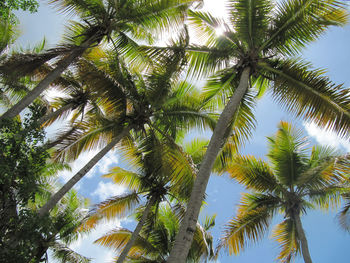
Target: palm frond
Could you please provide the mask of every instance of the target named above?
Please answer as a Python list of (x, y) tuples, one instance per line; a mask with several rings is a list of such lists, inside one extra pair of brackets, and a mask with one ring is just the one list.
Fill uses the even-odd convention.
[(263, 192), (266, 191), (275, 192), (273, 191), (278, 191), (279, 183), (274, 174), (269, 165), (262, 160), (258, 160), (252, 156), (247, 156), (245, 157), (236, 157), (229, 163), (225, 169), (229, 174), (230, 177), (235, 179), (249, 189)]
[(281, 121), (277, 132), (274, 136), (268, 137), (269, 143), (268, 147), (269, 147), (268, 157), (272, 165), (275, 175), (281, 183), (289, 187), (295, 184), (301, 175), (305, 168), (306, 149), (305, 146), (306, 139), (302, 137), (302, 131), (295, 129), (288, 123)]
[(96, 243), (105, 247), (112, 248), (116, 250), (122, 250), (125, 246), (130, 238), (132, 234), (132, 232), (126, 229), (119, 229), (111, 231), (95, 241), (95, 243)]
[[(103, 236), (95, 241), (94, 243), (96, 243), (105, 247), (111, 248), (115, 250), (115, 252), (120, 253), (126, 245), (132, 234), (132, 232), (124, 228), (118, 228), (120, 229), (113, 230)], [(138, 236), (133, 246), (128, 253), (129, 257), (136, 257), (148, 250), (150, 254), (151, 253), (157, 250), (149, 241), (144, 238), (140, 236)]]
[(110, 178), (114, 181), (113, 182), (119, 185), (123, 185), (127, 187), (131, 190), (137, 192), (141, 190), (141, 177), (139, 174), (126, 170), (119, 167), (114, 167), (110, 169), (110, 173), (104, 175), (102, 176), (106, 178)]
[(100, 0), (51, 0), (50, 3), (51, 4), (59, 11), (70, 15), (80, 15), (84, 17), (90, 15), (95, 15), (97, 16), (105, 13), (105, 10), (103, 6), (103, 2)]
[(186, 153), (178, 146), (172, 146), (167, 152), (165, 160), (165, 163), (170, 170), (168, 171), (169, 175), (171, 184), (169, 189), (173, 195), (177, 196), (181, 198), (188, 199), (190, 195), (194, 180), (195, 179), (196, 169), (190, 156)]
[(158, 0), (154, 1), (152, 1), (130, 2), (130, 6), (126, 6), (128, 13), (126, 12), (127, 15), (126, 19), (131, 22), (141, 27), (146, 28), (151, 31), (160, 34), (164, 32), (169, 29), (177, 30), (183, 23), (185, 18), (186, 18), (188, 7), (197, 1), (189, 0)]
[(350, 195), (348, 191), (347, 193), (343, 195), (343, 198), (345, 202), (341, 210), (337, 216), (339, 222), (341, 227), (345, 230), (348, 231), (350, 231), (350, 211), (349, 213), (350, 205)]
[(281, 260), (284, 262), (290, 262), (295, 256), (299, 250), (299, 242), (297, 234), (296, 227), (294, 221), (288, 218), (283, 221), (283, 222), (279, 224), (273, 229), (272, 238), (276, 240), (280, 245), (281, 251), (277, 259)]
[(269, 225), (271, 218), (271, 216), (267, 207), (262, 206), (253, 210), (248, 211), (244, 213), (241, 213), (227, 224), (225, 231), (218, 248), (219, 250), (223, 247), (228, 248), (230, 254), (239, 254), (246, 246), (250, 241), (255, 242), (259, 240), (265, 233)]
[(309, 199), (312, 204), (316, 204), (319, 208), (326, 210), (330, 208), (335, 209), (339, 206), (341, 202), (341, 198), (342, 194), (346, 193), (350, 190), (348, 189), (350, 188), (341, 186), (332, 185), (330, 186), (324, 186), (319, 190), (309, 190), (307, 193)]
[(348, 156), (342, 156), (333, 149), (329, 147), (319, 147), (317, 146), (312, 148), (311, 156), (309, 164), (307, 169), (303, 173), (298, 180), (297, 184), (300, 190), (305, 189), (322, 189), (322, 187), (327, 187), (330, 183), (335, 185), (340, 183), (346, 179), (346, 175), (349, 174), (350, 170), (349, 160)]
[(348, 95), (349, 90), (341, 85), (333, 84), (324, 74), (324, 70), (309, 70), (309, 63), (298, 62), (291, 60), (287, 60), (280, 62), (278, 66), (274, 68), (266, 64), (260, 66), (274, 74), (274, 83), (273, 93), (274, 99), (291, 112), (297, 116), (301, 116), (308, 121), (314, 122), (321, 127), (336, 131), (340, 136), (344, 137), (348, 136), (349, 125), (350, 121), (350, 100)]
[(227, 8), (229, 12), (229, 16), (230, 22), (233, 26), (237, 35), (237, 38), (248, 45), (246, 48), (250, 50), (260, 46), (266, 36), (266, 32), (269, 26), (271, 18), (269, 17), (273, 6), (272, 7), (271, 1), (263, 0), (230, 0), (228, 4)]
[(260, 50), (276, 49), (283, 54), (293, 55), (300, 51), (305, 45), (315, 40), (332, 25), (345, 25), (348, 16), (345, 5), (338, 1), (333, 0), (329, 1), (321, 0), (296, 0), (294, 1), (282, 1), (277, 3), (275, 10), (275, 16), (269, 30), (266, 31), (268, 36), (265, 41), (260, 47)]
[(96, 227), (96, 225), (102, 221), (110, 220), (116, 217), (123, 217), (130, 213), (140, 201), (138, 192), (131, 192), (133, 193), (128, 193), (121, 196), (116, 196), (106, 200), (98, 204), (90, 211), (89, 215), (80, 227), (80, 231), (88, 231)]
[(91, 262), (91, 258), (87, 258), (72, 250), (68, 247), (63, 244), (56, 242), (51, 248), (53, 257), (60, 262), (71, 263), (86, 263)]

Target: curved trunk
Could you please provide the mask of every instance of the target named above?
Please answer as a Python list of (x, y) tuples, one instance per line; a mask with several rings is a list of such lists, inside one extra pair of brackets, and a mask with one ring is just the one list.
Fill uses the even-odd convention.
[(60, 108), (53, 112), (47, 114), (42, 117), (38, 120), (38, 124), (41, 125), (42, 125), (46, 122), (51, 119), (55, 119), (61, 114), (66, 111), (67, 111), (72, 108), (73, 108), (75, 104), (74, 103), (70, 103)]
[(295, 215), (294, 218), (296, 226), (297, 233), (301, 243), (301, 246), (303, 258), (305, 263), (312, 263), (312, 262), (308, 246), (308, 243), (305, 234), (304, 230), (303, 230), (301, 221), (299, 215)]
[(93, 166), (107, 154), (121, 139), (127, 135), (132, 127), (128, 126), (129, 127), (124, 128), (120, 134), (116, 137), (104, 148), (93, 157), (86, 165), (67, 182), (59, 191), (54, 194), (46, 204), (42, 207), (40, 209), (37, 213), (41, 216), (43, 216), (49, 212), (67, 192), (71, 190), (73, 186), (89, 172)]
[(135, 229), (133, 232), (131, 237), (118, 258), (117, 262), (115, 263), (123, 263), (133, 245), (139, 235), (140, 232), (147, 218), (152, 207), (155, 203), (156, 202), (156, 198), (155, 197), (151, 197), (151, 198), (147, 204), (147, 205), (144, 211), (143, 212), (142, 216)]
[(167, 261), (169, 263), (185, 263), (190, 248), (195, 230), (198, 217), (210, 175), (212, 167), (220, 150), (226, 142), (229, 133), (225, 133), (230, 124), (232, 118), (236, 112), (243, 97), (247, 92), (249, 84), (250, 68), (248, 67), (243, 70), (240, 78), (240, 82), (236, 90), (230, 99), (223, 111), (214, 130), (205, 155), (202, 162), (192, 190), (191, 195), (184, 218), (180, 226), (179, 233), (177, 234), (173, 248)]
[(79, 47), (72, 51), (67, 57), (63, 59), (57, 64), (56, 68), (52, 71), (32, 90), (22, 99), (16, 104), (11, 108), (5, 112), (1, 117), (0, 115), (0, 121), (6, 118), (12, 118), (19, 114), (19, 113), (33, 102), (42, 92), (46, 90), (53, 81), (58, 78), (65, 69), (76, 59), (82, 55), (89, 45), (85, 44), (84, 47)]

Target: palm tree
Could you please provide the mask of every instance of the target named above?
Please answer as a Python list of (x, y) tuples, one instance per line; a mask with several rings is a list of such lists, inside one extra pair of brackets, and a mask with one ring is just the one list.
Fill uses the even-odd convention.
[[(335, 130), (341, 135), (346, 136), (350, 123), (350, 118), (348, 89), (334, 84), (324, 75), (322, 70), (310, 70), (310, 64), (292, 58), (307, 44), (316, 39), (331, 25), (344, 25), (347, 18), (347, 13), (343, 5), (337, 1), (315, 0), (282, 1), (277, 3), (269, 0), (230, 0), (227, 6), (230, 20), (226, 23), (213, 17), (207, 13), (190, 11), (190, 21), (200, 33), (200, 37), (207, 40), (207, 46), (192, 46), (188, 47), (189, 60), (193, 66), (190, 70), (196, 74), (201, 75), (219, 70), (209, 83), (207, 95), (208, 99), (220, 94), (228, 100), (215, 128), (205, 156), (201, 164), (188, 206), (186, 215), (182, 224), (168, 263), (184, 262), (191, 242), (193, 230), (196, 223), (212, 167), (217, 155), (230, 133), (228, 129), (230, 122), (240, 108), (242, 99), (254, 91), (253, 87), (258, 88), (261, 94), (266, 88), (270, 89), (276, 101), (297, 116), (301, 116), (308, 121), (313, 121), (320, 126)], [(164, 49), (153, 48), (150, 53), (155, 56)], [(215, 33), (218, 27), (224, 28), (224, 32), (220, 37)]]
[(269, 163), (250, 156), (235, 157), (226, 168), (229, 176), (245, 186), (251, 193), (243, 193), (236, 217), (227, 224), (220, 246), (228, 247), (230, 253), (238, 254), (246, 245), (250, 241), (256, 241), (262, 238), (271, 223), (272, 219), (279, 211), (283, 213), (284, 218), (283, 222), (277, 225), (273, 232), (273, 237), (280, 243), (281, 251), (278, 257), (282, 262), (289, 262), (301, 250), (305, 263), (312, 263), (305, 234), (301, 221), (301, 216), (306, 214), (308, 209), (322, 208), (327, 209), (332, 205), (339, 204), (341, 194), (348, 189), (340, 184), (349, 172), (349, 161), (335, 152), (331, 148), (315, 146), (308, 153), (307, 141), (300, 130), (296, 130), (289, 124), (285, 122), (280, 122), (278, 132), (273, 137), (268, 137), (269, 151), (267, 155)]
[[(40, 65), (50, 59), (60, 56), (63, 56), (57, 63), (56, 67), (41, 80), (38, 85), (19, 102), (0, 117), (0, 120), (6, 118), (12, 118), (18, 114), (38, 97), (54, 80), (58, 78), (63, 71), (90, 48), (99, 44), (105, 39), (112, 42), (119, 52), (129, 52), (134, 49), (137, 45), (129, 36), (139, 39), (152, 39), (151, 33), (159, 33), (172, 27), (175, 28), (182, 23), (186, 15), (187, 8), (196, 1), (190, 0), (159, 0), (129, 1), (121, 0), (117, 1), (111, 0), (106, 1), (98, 0), (53, 0), (52, 3), (56, 5), (60, 11), (66, 12), (78, 16), (83, 22), (72, 22), (69, 26), (69, 31), (65, 38), (65, 43), (58, 49), (49, 51), (46, 55), (36, 58), (36, 63), (32, 65)], [(10, 73), (8, 68), (15, 68), (13, 64), (22, 64), (15, 59), (9, 60), (0, 69), (8, 74), (20, 75), (20, 69)], [(34, 68), (26, 66), (27, 72)], [(30, 57), (30, 62), (34, 59)]]
[[(130, 252), (125, 262), (138, 262), (143, 263), (150, 262), (161, 263), (165, 262), (170, 252), (171, 247), (180, 224), (179, 219), (179, 215), (167, 204), (162, 204), (159, 208), (156, 215), (158, 219), (154, 222), (149, 222), (144, 228), (138, 236), (133, 247)], [(191, 246), (190, 252), (186, 260), (187, 263), (192, 263), (207, 262), (207, 260), (214, 258), (213, 239), (209, 231), (215, 224), (215, 216), (211, 217), (206, 217), (205, 221), (203, 225), (197, 223), (193, 242)], [(113, 230), (97, 240), (95, 242), (104, 246), (118, 250), (129, 240), (134, 233), (126, 229), (121, 228), (119, 229)]]
[[(107, 56), (102, 49), (94, 48), (91, 53), (87, 54), (88, 58), (80, 58), (76, 64), (75, 72), (68, 71), (55, 81), (55, 86), (64, 96), (54, 98), (54, 100), (49, 104), (49, 108), (44, 116), (39, 119), (38, 123), (45, 126), (49, 125), (58, 119), (67, 118), (68, 114), (73, 114), (69, 122), (73, 123), (78, 119), (82, 120), (86, 116), (93, 114), (97, 114), (103, 111), (108, 111), (108, 108), (117, 107), (116, 103), (112, 103), (111, 91), (111, 86), (114, 85), (107, 81), (107, 78), (101, 78), (101, 74), (91, 61), (97, 62), (99, 59), (103, 59)], [(114, 97), (119, 95), (117, 89), (115, 91)], [(96, 80), (100, 82), (98, 84)]]
[[(60, 158), (69, 157), (74, 160), (84, 150), (107, 144), (103, 149), (60, 189), (42, 209), (38, 212), (43, 215), (49, 212), (61, 197), (70, 189), (108, 152), (119, 142), (128, 135), (131, 130), (141, 133), (149, 128), (153, 129), (174, 140), (178, 134), (192, 126), (213, 128), (215, 124), (215, 114), (208, 114), (193, 86), (185, 82), (177, 82), (183, 63), (183, 55), (174, 52), (157, 66), (149, 73), (131, 75), (125, 67), (123, 67), (118, 57), (114, 64), (118, 62), (122, 69), (113, 74), (108, 74), (106, 82), (112, 85), (111, 91), (118, 93), (118, 97), (114, 96), (118, 108), (112, 107), (108, 113), (95, 115), (82, 125), (86, 127), (84, 131), (79, 130), (70, 135), (63, 143), (63, 149), (60, 153)], [(105, 79), (106, 75), (100, 74), (100, 78)], [(123, 76), (119, 76), (122, 71)], [(95, 73), (95, 83), (97, 77)], [(118, 83), (123, 83), (122, 87)], [(117, 78), (115, 82), (113, 77)]]
[(162, 201), (176, 200), (180, 202), (189, 196), (189, 190), (193, 184), (194, 172), (192, 168), (181, 151), (179, 151), (177, 146), (170, 147), (168, 140), (159, 140), (151, 130), (148, 135), (140, 142), (125, 148), (127, 160), (132, 164), (132, 168), (135, 172), (117, 167), (111, 169), (111, 172), (103, 177), (111, 178), (116, 184), (128, 186), (128, 192), (121, 196), (113, 197), (97, 205), (81, 229), (90, 229), (103, 219), (110, 219), (116, 216), (125, 216), (125, 213), (133, 209), (142, 199), (146, 201), (136, 227), (130, 238), (124, 242), (119, 246), (120, 254), (117, 261), (119, 263), (124, 262), (130, 250), (133, 246), (146, 222), (150, 220), (154, 223), (154, 217), (157, 217), (157, 212)]

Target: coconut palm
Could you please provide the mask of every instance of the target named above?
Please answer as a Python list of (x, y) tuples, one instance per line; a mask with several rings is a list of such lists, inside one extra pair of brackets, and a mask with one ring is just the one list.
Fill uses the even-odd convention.
[(282, 262), (289, 262), (297, 253), (301, 252), (306, 263), (312, 263), (305, 232), (302, 226), (301, 217), (306, 214), (308, 210), (319, 208), (327, 209), (331, 206), (339, 204), (341, 194), (349, 189), (340, 184), (350, 171), (349, 162), (346, 157), (340, 155), (328, 147), (313, 146), (311, 150), (307, 145), (307, 139), (302, 136), (302, 132), (293, 128), (289, 123), (281, 122), (275, 135), (267, 138), (269, 150), (267, 156), (269, 163), (250, 156), (235, 157), (226, 168), (229, 176), (245, 186), (252, 193), (243, 193), (237, 214), (227, 225), (220, 245), (228, 248), (230, 253), (238, 254), (250, 241), (258, 241), (264, 234), (270, 225), (273, 217), (280, 211), (284, 217), (283, 222), (277, 225), (273, 232), (273, 237), (280, 243), (281, 251), (278, 257)]
[[(219, 102), (228, 101), (218, 121), (199, 171), (185, 217), (168, 263), (184, 262), (191, 242), (191, 238), (199, 213), (212, 166), (229, 133), (227, 128), (233, 117), (241, 105), (242, 98), (253, 92), (257, 87), (260, 95), (265, 88), (270, 90), (276, 101), (297, 116), (302, 116), (305, 120), (315, 122), (320, 126), (332, 129), (345, 137), (349, 129), (350, 121), (348, 89), (334, 84), (324, 75), (322, 70), (310, 70), (310, 64), (293, 58), (305, 45), (315, 40), (332, 25), (345, 25), (347, 18), (347, 12), (342, 4), (336, 1), (320, 0), (287, 0), (278, 2), (267, 0), (230, 0), (227, 7), (229, 18), (227, 23), (204, 12), (190, 12), (189, 20), (199, 33), (199, 37), (206, 40), (207, 46), (193, 46), (188, 48), (189, 60), (192, 65), (191, 71), (198, 75), (204, 75), (216, 71), (207, 88), (207, 99), (214, 98), (221, 95), (224, 100), (214, 99)], [(150, 53), (155, 56), (164, 49), (153, 48)], [(221, 27), (225, 31), (220, 37), (216, 32)]]
[(85, 229), (90, 229), (100, 222), (105, 219), (109, 220), (116, 216), (123, 216), (143, 200), (145, 201), (144, 207), (139, 211), (142, 211), (135, 229), (130, 238), (121, 244), (118, 249), (121, 253), (118, 257), (117, 263), (123, 263), (138, 237), (140, 232), (147, 221), (152, 220), (157, 216), (157, 211), (161, 202), (175, 199), (178, 202), (189, 196), (194, 177), (194, 171), (183, 154), (175, 144), (172, 148), (167, 140), (160, 141), (152, 131), (141, 141), (123, 149), (127, 151), (126, 157), (129, 163), (132, 164), (132, 168), (135, 172), (117, 167), (112, 168), (110, 173), (103, 176), (111, 179), (116, 183), (127, 187), (128, 192), (120, 196), (113, 197), (97, 205), (82, 228)]
[[(113, 107), (106, 113), (95, 115), (81, 125), (87, 128), (73, 133), (63, 143), (59, 155), (61, 159), (67, 157), (72, 160), (78, 157), (83, 150), (91, 149), (97, 146), (107, 145), (90, 161), (58, 192), (52, 198), (40, 211), (42, 215), (48, 212), (67, 191), (77, 182), (108, 152), (119, 142), (128, 135), (131, 130), (140, 134), (149, 128), (154, 129), (173, 140), (186, 129), (195, 126), (201, 128), (205, 127), (212, 128), (215, 124), (215, 114), (208, 114), (199, 97), (198, 93), (191, 84), (181, 81), (177, 81), (183, 65), (183, 55), (175, 51), (166, 58), (149, 73), (131, 75), (126, 68), (122, 66), (118, 57), (113, 66), (117, 63), (121, 67), (114, 74), (109, 74), (106, 81), (115, 87), (112, 92), (120, 94), (114, 97), (119, 108)], [(100, 74), (100, 79), (106, 79), (106, 75)], [(94, 79), (97, 84), (97, 74)]]
[[(69, 114), (72, 114), (69, 122), (74, 123), (77, 119), (82, 121), (85, 115), (97, 114), (103, 111), (108, 111), (108, 108), (116, 107), (116, 111), (118, 109), (117, 105), (111, 102), (113, 98), (111, 96), (111, 89), (109, 90), (109, 94), (107, 94), (107, 89), (111, 88), (111, 84), (106, 81), (106, 78), (102, 79), (101, 78), (97, 68), (93, 66), (89, 60), (93, 59), (95, 62), (99, 59), (105, 58), (106, 54), (93, 57), (89, 54), (89, 59), (82, 58), (77, 61), (77, 65), (74, 72), (68, 72), (60, 77), (55, 83), (56, 87), (64, 96), (54, 98), (54, 100), (49, 104), (49, 108), (44, 116), (39, 119), (38, 123), (46, 126), (52, 124), (55, 120), (67, 118)], [(92, 51), (102, 53), (104, 52), (100, 49)], [(95, 78), (96, 74), (100, 83), (97, 84)], [(114, 94), (114, 97), (119, 95), (120, 94)], [(114, 92), (118, 93), (118, 89)]]
[[(160, 263), (165, 262), (168, 256), (180, 224), (179, 219), (179, 215), (167, 204), (162, 203), (157, 212), (157, 220), (154, 222), (147, 222), (147, 224), (138, 236), (133, 247), (125, 261), (126, 262), (156, 262)], [(215, 224), (215, 216), (211, 217), (206, 217), (205, 221), (203, 225), (197, 223), (193, 242), (188, 256), (185, 262), (192, 263), (207, 262), (207, 260), (214, 258), (213, 239), (209, 231)], [(121, 228), (112, 231), (97, 240), (95, 242), (104, 246), (118, 250), (124, 246), (134, 233), (126, 229)]]
[[(103, 40), (112, 41), (118, 52), (123, 51), (127, 53), (134, 49), (138, 45), (128, 36), (132, 36), (135, 39), (152, 39), (151, 33), (157, 33), (164, 32), (164, 29), (175, 28), (181, 24), (185, 18), (187, 9), (194, 1), (186, 0), (128, 1), (122, 0), (118, 1), (110, 0), (106, 1), (98, 0), (54, 0), (50, 2), (57, 6), (60, 11), (72, 14), (78, 16), (82, 22), (72, 22), (69, 26), (69, 31), (65, 37), (65, 42), (60, 48), (51, 50), (45, 54), (35, 58), (36, 63), (32, 63), (34, 58), (30, 57), (31, 65), (22, 68), (22, 71), (29, 72), (39, 64), (40, 65), (49, 60), (60, 56), (62, 57), (57, 63), (54, 69), (44, 77), (34, 89), (24, 98), (0, 117), (0, 120), (6, 118), (12, 118), (18, 114), (38, 97), (54, 80), (58, 78), (63, 71), (90, 48), (100, 44)], [(5, 74), (20, 75), (21, 66), (17, 70), (14, 65), (20, 65), (28, 58), (19, 57), (19, 59), (12, 58), (0, 68)], [(16, 70), (13, 72), (10, 71), (11, 68)]]

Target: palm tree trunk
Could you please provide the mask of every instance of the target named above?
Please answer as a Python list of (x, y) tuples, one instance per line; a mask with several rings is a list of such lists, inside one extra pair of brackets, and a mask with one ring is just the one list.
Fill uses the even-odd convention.
[(61, 60), (53, 71), (52, 71), (32, 90), (21, 100), (1, 116), (0, 117), (0, 121), (6, 118), (12, 118), (19, 114), (19, 113), (33, 102), (42, 92), (46, 90), (53, 81), (58, 78), (65, 69), (76, 59), (82, 55), (89, 45), (85, 44), (84, 43), (84, 47), (79, 47), (75, 49), (65, 58)]
[(45, 123), (47, 121), (51, 119), (56, 118), (61, 114), (66, 111), (74, 107), (74, 103), (70, 103), (58, 109), (57, 110), (47, 114), (42, 117), (38, 120), (38, 124), (41, 125)]
[(131, 237), (118, 258), (117, 262), (115, 263), (123, 263), (133, 245), (136, 240), (137, 236), (138, 237), (141, 230), (146, 221), (147, 218), (152, 207), (155, 203), (156, 201), (156, 197), (152, 196), (150, 200), (149, 200), (140, 220), (137, 225), (131, 236)]
[(195, 233), (196, 225), (205, 192), (209, 179), (212, 167), (220, 150), (226, 142), (227, 138), (230, 133), (225, 133), (230, 124), (231, 121), (238, 108), (243, 97), (246, 93), (249, 87), (250, 67), (245, 67), (240, 78), (240, 83), (224, 109), (219, 119), (209, 143), (208, 148), (202, 162), (192, 190), (191, 195), (184, 218), (180, 226), (179, 232), (176, 237), (175, 242), (169, 257), (166, 263), (185, 263), (192, 241), (194, 233)]
[(294, 216), (294, 219), (296, 226), (297, 233), (301, 243), (301, 246), (303, 258), (305, 263), (312, 263), (312, 261), (309, 250), (308, 245), (307, 239), (306, 238), (305, 233), (302, 226), (301, 220), (299, 215), (295, 215), (297, 216)]
[(132, 127), (133, 126), (128, 126), (123, 129), (121, 133), (117, 136), (105, 147), (92, 158), (86, 165), (67, 182), (59, 191), (54, 194), (46, 204), (43, 207), (42, 206), (38, 212), (39, 215), (42, 216), (46, 215), (58, 202), (67, 192), (71, 190), (73, 186), (89, 172), (93, 166), (107, 154), (121, 139), (127, 135)]

